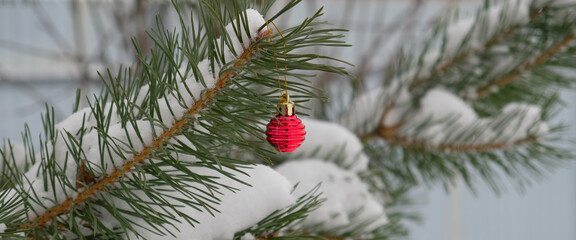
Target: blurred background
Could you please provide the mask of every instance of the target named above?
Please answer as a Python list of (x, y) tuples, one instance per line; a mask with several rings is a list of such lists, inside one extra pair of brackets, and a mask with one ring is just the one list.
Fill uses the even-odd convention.
[[(136, 61), (132, 38), (137, 40), (142, 49), (148, 49), (152, 44), (146, 35), (146, 30), (156, 27), (156, 15), (161, 15), (167, 30), (178, 26), (170, 1), (140, 1), (136, 0), (110, 1), (101, 0), (85, 1), (27, 1), (23, 3), (12, 1), (0, 3), (0, 138), (19, 142), (26, 123), (34, 136), (42, 132), (40, 113), (53, 106), (58, 121), (63, 119), (71, 113), (77, 89), (81, 87), (83, 94), (89, 96), (102, 88), (98, 72), (105, 74), (107, 68), (114, 72), (120, 66), (130, 66)], [(422, 215), (421, 223), (410, 223), (411, 239), (420, 240), (538, 240), (547, 239), (562, 240), (576, 239), (576, 161), (566, 167), (545, 176), (522, 192), (510, 188), (499, 196), (480, 183), (476, 194), (472, 193), (462, 184), (447, 190), (441, 187), (421, 188), (413, 197), (421, 203), (413, 209)], [(343, 49), (324, 49), (324, 53), (353, 63), (357, 66), (349, 71), (372, 82), (380, 80), (385, 63), (401, 43), (423, 37), (434, 21), (447, 8), (461, 7), (464, 15), (472, 15), (482, 1), (451, 1), (317, 0), (307, 0), (275, 22), (281, 27), (295, 24), (324, 6), (325, 19), (336, 26), (349, 29), (346, 40), (354, 47)], [(555, 120), (576, 127), (576, 94), (567, 91), (562, 93), (566, 105)], [(329, 89), (348, 80), (319, 75), (318, 85)], [(571, 127), (568, 136), (576, 137), (575, 127)], [(278, 1), (276, 7), (281, 6), (284, 1)]]

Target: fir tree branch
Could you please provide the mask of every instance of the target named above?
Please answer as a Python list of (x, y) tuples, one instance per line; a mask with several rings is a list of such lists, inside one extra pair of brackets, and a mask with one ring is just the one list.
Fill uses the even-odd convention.
[(495, 81), (490, 84), (481, 87), (477, 89), (476, 93), (478, 98), (483, 97), (490, 93), (493, 87), (501, 87), (509, 84), (519, 77), (523, 72), (528, 71), (546, 62), (552, 58), (556, 54), (563, 51), (566, 47), (573, 43), (576, 38), (575, 34), (569, 34), (560, 42), (552, 46), (535, 59), (520, 66), (507, 75), (502, 78)]
[[(79, 192), (75, 198), (70, 198), (39, 216), (33, 219), (26, 224), (22, 224), (19, 228), (24, 229), (42, 228), (55, 218), (60, 215), (68, 211), (73, 207), (85, 201), (92, 196), (114, 184), (124, 175), (134, 169), (135, 165), (140, 164), (145, 164), (145, 160), (148, 159), (155, 149), (161, 148), (166, 143), (185, 128), (188, 127), (187, 123), (193, 119), (192, 117), (207, 106), (208, 103), (213, 100), (215, 96), (219, 94), (220, 90), (225, 87), (228, 82), (237, 74), (233, 69), (240, 66), (249, 61), (250, 57), (254, 55), (259, 48), (258, 46), (253, 46), (252, 48), (244, 50), (238, 59), (229, 70), (223, 72), (216, 82), (215, 87), (209, 90), (191, 106), (182, 119), (176, 121), (171, 128), (167, 129), (160, 135), (148, 146), (138, 153), (134, 155), (133, 159), (126, 162), (122, 167), (115, 170), (109, 175), (96, 181), (91, 185)], [(259, 35), (252, 43), (257, 42), (258, 40), (271, 34), (269, 31), (262, 31)]]

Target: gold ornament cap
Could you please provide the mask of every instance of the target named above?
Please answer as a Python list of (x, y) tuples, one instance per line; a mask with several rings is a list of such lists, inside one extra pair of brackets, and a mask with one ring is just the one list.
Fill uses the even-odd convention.
[(283, 100), (277, 104), (277, 113), (278, 115), (287, 116), (293, 116), (295, 113), (295, 106), (294, 102), (290, 101), (290, 99), (289, 95), (285, 94), (283, 94), (280, 98)]

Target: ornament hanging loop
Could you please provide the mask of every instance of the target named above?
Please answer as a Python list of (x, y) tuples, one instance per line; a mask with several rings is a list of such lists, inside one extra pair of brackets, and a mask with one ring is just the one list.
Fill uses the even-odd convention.
[[(286, 99), (282, 97), (285, 95), (288, 95), (287, 78), (287, 77), (284, 73), (284, 81), (285, 93), (282, 92), (282, 88), (280, 82), (280, 73), (278, 73), (278, 85), (281, 94), (280, 98), (284, 100)], [(269, 27), (269, 22), (271, 22), (280, 35), (283, 40), (284, 36), (282, 33), (273, 21), (266, 21), (266, 25), (268, 29), (269, 32), (271, 32), (270, 25)], [(286, 56), (286, 45), (285, 41), (283, 41), (283, 46), (284, 50), (283, 54), (285, 58)], [(279, 61), (275, 60), (275, 69), (278, 70), (278, 62)], [(287, 72), (287, 66), (288, 65), (284, 64), (284, 72)], [(276, 53), (277, 52), (273, 51), (274, 58), (276, 58)]]
[[(280, 93), (280, 97), (281, 101), (278, 102), (276, 110), (277, 110), (276, 116), (271, 119), (267, 126), (266, 131), (267, 141), (279, 151), (282, 152), (293, 152), (304, 142), (306, 133), (304, 124), (302, 122), (296, 115), (295, 107), (295, 103), (291, 101), (288, 93), (287, 80), (286, 74), (284, 74), (284, 82), (285, 92), (282, 91), (282, 87), (280, 83), (280, 72), (278, 68), (278, 62), (276, 59), (276, 52), (273, 50), (275, 66), (278, 73), (278, 86)], [(273, 21), (272, 23), (282, 38), (284, 37)], [(284, 54), (284, 59), (286, 59), (286, 44), (283, 40)], [(284, 73), (287, 73), (287, 65), (285, 62), (284, 67)], [(266, 24), (269, 32), (271, 30), (267, 20)]]
[(277, 104), (277, 115), (286, 116), (291, 116), (295, 115), (295, 106), (294, 102), (290, 101), (290, 96), (287, 94), (283, 94), (280, 98), (283, 100)]

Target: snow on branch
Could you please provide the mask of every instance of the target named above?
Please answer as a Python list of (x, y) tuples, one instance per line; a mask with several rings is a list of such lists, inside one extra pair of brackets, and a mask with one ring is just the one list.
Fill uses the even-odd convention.
[(306, 236), (315, 235), (331, 239), (343, 239), (347, 236), (370, 239), (369, 233), (382, 228), (388, 221), (383, 206), (385, 201), (369, 190), (368, 184), (362, 181), (360, 177), (370, 171), (369, 164), (369, 158), (364, 150), (364, 146), (358, 137), (348, 129), (340, 124), (307, 118), (301, 119), (307, 127), (307, 139), (297, 151), (285, 156), (287, 161), (275, 168), (296, 186), (293, 195), (298, 196), (304, 196), (313, 189), (318, 188), (319, 196), (323, 201), (322, 205), (308, 213), (306, 218), (289, 226), (281, 232), (292, 232), (293, 234)]
[[(460, 18), (457, 13), (453, 13), (441, 22), (430, 38), (424, 43), (424, 47), (410, 47), (415, 50), (404, 56), (409, 66), (395, 73), (397, 79), (406, 83), (410, 92), (421, 96), (429, 89), (442, 86), (470, 101), (480, 100), (508, 85), (520, 86), (528, 81), (539, 82), (531, 78), (524, 80), (523, 75), (540, 71), (540, 66), (546, 66), (548, 62), (565, 51), (573, 42), (573, 33), (575, 17), (571, 13), (576, 5), (567, 4), (563, 1), (545, 1), (515, 0), (495, 2), (488, 1), (478, 11), (474, 18)], [(518, 79), (522, 80), (517, 84), (513, 83)], [(521, 95), (523, 91), (517, 91), (517, 95)], [(553, 84), (563, 81), (558, 79)]]
[[(298, 149), (286, 157), (290, 159), (305, 158), (319, 158), (336, 163), (341, 167), (356, 172), (367, 171), (369, 159), (363, 151), (363, 145), (356, 135), (343, 126), (334, 123), (307, 118), (303, 118), (302, 121), (307, 128), (306, 140), (299, 149)], [(335, 147), (339, 151), (334, 151)]]
[[(490, 151), (512, 147), (536, 141), (547, 134), (549, 127), (541, 118), (541, 110), (539, 106), (517, 103), (510, 103), (503, 109), (500, 115), (490, 118), (480, 118), (470, 106), (457, 96), (443, 89), (432, 89), (421, 99), (419, 111), (405, 113), (405, 118), (398, 122), (392, 122), (388, 125), (385, 123), (379, 126), (370, 136), (376, 136), (381, 137), (393, 144), (399, 144), (406, 148), (422, 148), (430, 150), (469, 152), (477, 152)], [(386, 114), (383, 119), (390, 118)]]
[(283, 164), (277, 167), (277, 171), (293, 183), (299, 183), (294, 192), (295, 195), (302, 196), (311, 190), (318, 186), (322, 193), (321, 198), (325, 198), (325, 202), (317, 209), (311, 212), (308, 217), (295, 228), (311, 233), (320, 233), (327, 232), (334, 236), (343, 235), (346, 233), (354, 232), (359, 235), (361, 239), (369, 239), (368, 233), (386, 224), (388, 220), (381, 202), (369, 191), (368, 186), (353, 172), (340, 168), (333, 163), (318, 159), (300, 159), (291, 161)]
[[(256, 10), (247, 10), (245, 14), (249, 28), (247, 33), (237, 36), (231, 29), (233, 22), (226, 27), (231, 40), (233, 49), (225, 48), (225, 59), (234, 62), (227, 70), (219, 71), (221, 75), (216, 78), (209, 68), (209, 59), (198, 63), (206, 87), (197, 81), (198, 77), (190, 76), (174, 90), (175, 92), (157, 100), (158, 104), (157, 122), (145, 119), (121, 123), (111, 107), (102, 109), (88, 108), (75, 113), (56, 127), (56, 141), (53, 148), (47, 150), (46, 155), (54, 155), (55, 164), (66, 168), (65, 175), (57, 179), (58, 183), (46, 190), (40, 163), (33, 166), (26, 174), (27, 181), (22, 188), (27, 192), (32, 192), (41, 202), (31, 202), (34, 214), (29, 215), (30, 222), (19, 227), (23, 229), (41, 228), (63, 213), (91, 198), (101, 191), (113, 185), (125, 175), (133, 170), (136, 165), (144, 163), (154, 151), (166, 144), (184, 129), (189, 127), (189, 122), (212, 101), (236, 74), (234, 68), (247, 63), (259, 48), (251, 44), (270, 34), (266, 29), (257, 30), (266, 23)], [(94, 167), (94, 171), (87, 174), (94, 174), (99, 171), (92, 182), (81, 183), (80, 188), (74, 188), (78, 176), (86, 173), (76, 171), (81, 168), (71, 158), (70, 149), (79, 148), (88, 165)], [(105, 129), (99, 129), (92, 117), (96, 111), (111, 113), (110, 126)], [(81, 134), (80, 141), (74, 140), (73, 136), (82, 131), (87, 131)], [(107, 143), (109, 148), (104, 151), (98, 147)], [(149, 86), (144, 86), (141, 91), (147, 91)]]
[[(147, 220), (133, 216), (131, 220), (137, 223), (136, 231), (130, 232), (128, 239), (135, 239), (139, 237), (145, 239), (164, 239), (169, 240), (178, 239), (182, 240), (193, 239), (211, 240), (234, 239), (235, 233), (252, 226), (271, 213), (295, 203), (295, 197), (291, 195), (292, 185), (285, 177), (269, 167), (262, 165), (256, 165), (252, 168), (246, 170), (246, 174), (239, 175), (237, 180), (231, 179), (212, 169), (200, 168), (192, 169), (197, 173), (215, 178), (220, 178), (223, 184), (235, 190), (223, 189), (219, 199), (218, 211), (211, 214), (199, 210), (192, 206), (185, 206), (178, 208), (178, 212), (174, 211), (175, 216), (182, 214), (193, 216), (198, 223), (194, 223), (194, 228), (184, 218), (176, 217), (169, 222), (179, 231), (161, 236), (153, 232), (146, 230)], [(120, 208), (129, 209), (129, 205), (122, 201), (114, 203)], [(170, 194), (175, 198), (184, 198), (188, 197), (178, 191)], [(110, 215), (106, 217), (106, 221), (119, 225), (115, 217)], [(195, 184), (186, 187), (192, 189), (202, 188), (201, 184)], [(140, 193), (142, 200), (149, 201), (145, 194)]]
[[(441, 27), (441, 31), (438, 31), (438, 36), (432, 36), (432, 39), (439, 38), (443, 40), (440, 49), (428, 45), (417, 59), (423, 59), (421, 63), (415, 64), (420, 68), (415, 71), (408, 71), (406, 78), (411, 78), (410, 89), (416, 88), (418, 84), (423, 84), (430, 78), (444, 73), (464, 62), (476, 59), (477, 55), (495, 46), (508, 37), (520, 26), (525, 24), (538, 15), (538, 11), (529, 12), (529, 1), (525, 0), (515, 0), (503, 2), (493, 3), (489, 7), (479, 10), (475, 18), (470, 18), (460, 19), (456, 11), (449, 14), (449, 18), (444, 20), (446, 25)], [(431, 41), (427, 44), (431, 44), (435, 41)]]
[(399, 81), (395, 81), (390, 84), (370, 91), (354, 99), (347, 113), (342, 115), (339, 122), (357, 134), (362, 139), (371, 133), (382, 125), (390, 126), (398, 123), (403, 118), (403, 114), (411, 108), (411, 96), (406, 86), (397, 82)]
[[(555, 167), (570, 156), (567, 149), (549, 144), (559, 139), (551, 137), (558, 132), (559, 127), (550, 127), (546, 122), (550, 108), (557, 102), (558, 88), (573, 86), (573, 78), (556, 73), (551, 67), (573, 68), (573, 57), (576, 26), (575, 3), (562, 1), (517, 0), (513, 1), (486, 1), (485, 5), (480, 7), (475, 17), (463, 18), (453, 14), (439, 23), (421, 47), (404, 47), (387, 66), (382, 86), (367, 92), (354, 99), (345, 113), (340, 116), (339, 122), (353, 131), (377, 157), (383, 158), (382, 171), (406, 179), (432, 181), (439, 180), (445, 183), (461, 177), (469, 184), (474, 171), (489, 184), (501, 172), (520, 181), (527, 180), (525, 172), (540, 174), (541, 170)], [(387, 159), (395, 154), (397, 159)]]
[[(0, 165), (0, 176), (14, 176), (18, 173), (23, 172), (27, 164), (31, 164), (30, 158), (27, 153), (24, 145), (15, 142), (7, 141), (0, 149), (0, 158), (5, 159)], [(11, 168), (15, 172), (10, 172)]]
[[(375, 137), (382, 137), (406, 146), (416, 146), (434, 149), (473, 151), (487, 151), (535, 141), (547, 133), (548, 127), (539, 116), (542, 110), (532, 104), (544, 102), (552, 97), (549, 85), (563, 85), (563, 77), (553, 81), (545, 81), (539, 71), (549, 62), (563, 66), (567, 64), (562, 62), (562, 53), (574, 43), (574, 5), (561, 1), (542, 1), (516, 0), (503, 2), (488, 2), (478, 10), (476, 17), (461, 19), (456, 15), (440, 23), (433, 35), (424, 48), (408, 54), (398, 60), (397, 70), (383, 87), (371, 91), (354, 100), (348, 112), (341, 117), (340, 122), (352, 129), (365, 141)], [(508, 135), (502, 126), (517, 121), (507, 112), (517, 112), (516, 118), (526, 118), (533, 126), (514, 129), (515, 133)], [(484, 101), (480, 99), (511, 84), (518, 87), (514, 94)], [(476, 110), (489, 117), (478, 118)], [(522, 102), (526, 99), (535, 99), (520, 105), (514, 102)], [(548, 84), (541, 87), (530, 84)], [(517, 133), (534, 131), (527, 135)], [(537, 88), (532, 91), (522, 91), (530, 88)], [(514, 84), (518, 78), (523, 81)], [(520, 111), (510, 111), (515, 107)], [(502, 116), (510, 116), (502, 121)]]

